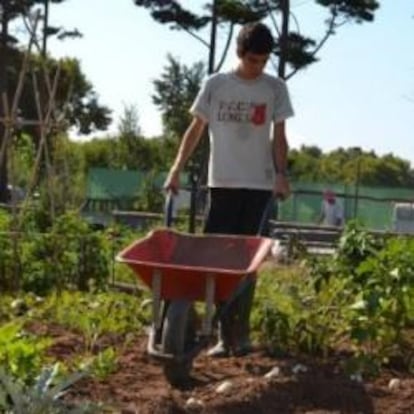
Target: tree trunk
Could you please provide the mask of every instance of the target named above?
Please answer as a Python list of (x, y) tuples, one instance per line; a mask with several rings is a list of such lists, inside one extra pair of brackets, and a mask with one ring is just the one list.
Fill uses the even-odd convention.
[[(4, 119), (6, 112), (3, 103), (2, 95), (7, 93), (7, 76), (8, 54), (7, 49), (8, 27), (8, 16), (7, 11), (4, 7), (3, 11), (1, 24), (2, 26), (0, 40), (0, 119)], [(7, 169), (7, 148), (5, 148), (3, 159), (0, 162), (0, 203), (6, 203), (8, 200), (8, 193), (7, 186), (8, 182)], [(5, 139), (5, 123), (0, 121), (0, 149), (3, 144), (3, 140)]]
[[(190, 171), (191, 193), (190, 210), (188, 231), (193, 234), (195, 231), (197, 208), (197, 194), (200, 186), (206, 184), (209, 152), (208, 133), (205, 131), (200, 144), (202, 149), (201, 161), (197, 167), (197, 165)], [(212, 14), (210, 38), (210, 43), (208, 61), (208, 73), (209, 75), (215, 72), (216, 36), (217, 38), (217, 0), (214, 0), (212, 6)]]
[(44, 15), (43, 30), (42, 49), (42, 55), (45, 59), (47, 52), (47, 40), (48, 36), (47, 34), (49, 15), (49, 0), (44, 0)]
[(283, 79), (285, 78), (286, 74), (286, 69), (288, 46), (289, 26), (290, 4), (290, 0), (281, 0), (280, 5), (281, 5), (282, 23), (279, 48), (280, 46), (280, 52), (278, 70), (278, 76)]
[(215, 69), (215, 57), (216, 47), (217, 25), (217, 0), (213, 0), (212, 11), (212, 18), (211, 23), (210, 42), (209, 55), (208, 68), (208, 74), (210, 74), (214, 73)]

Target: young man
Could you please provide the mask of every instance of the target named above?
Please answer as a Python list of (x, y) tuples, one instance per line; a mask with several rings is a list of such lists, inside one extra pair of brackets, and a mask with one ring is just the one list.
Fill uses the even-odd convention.
[[(164, 186), (168, 190), (178, 192), (180, 173), (199, 142), (205, 127), (209, 126), (210, 144), (209, 169), (208, 173), (209, 203), (204, 231), (210, 233), (245, 235), (254, 235), (258, 233), (262, 217), (273, 194), (283, 198), (287, 197), (290, 191), (286, 173), (288, 147), (285, 132), (285, 120), (294, 114), (284, 81), (264, 73), (264, 69), (274, 46), (274, 42), (270, 30), (263, 24), (258, 22), (245, 25), (241, 30), (237, 38), (237, 54), (239, 61), (235, 70), (210, 76), (203, 85), (190, 110), (193, 115), (192, 121), (184, 135), (179, 149)], [(250, 352), (249, 329), (249, 320), (255, 286), (254, 277), (251, 282), (244, 290), (221, 319), (219, 327), (219, 343), (208, 353), (212, 356), (242, 355)]]

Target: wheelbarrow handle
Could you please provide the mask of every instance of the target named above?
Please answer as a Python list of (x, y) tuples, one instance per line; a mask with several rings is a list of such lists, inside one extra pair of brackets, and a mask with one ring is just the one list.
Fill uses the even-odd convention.
[(171, 227), (173, 222), (174, 201), (174, 195), (172, 191), (168, 191), (166, 195), (164, 207), (164, 223), (166, 227)]
[(272, 195), (269, 199), (265, 208), (262, 215), (257, 234), (259, 236), (269, 237), (269, 220), (272, 215), (274, 208), (276, 208), (276, 214), (278, 214), (277, 210), (278, 208), (278, 201), (282, 199), (280, 195), (273, 195), (272, 193)]

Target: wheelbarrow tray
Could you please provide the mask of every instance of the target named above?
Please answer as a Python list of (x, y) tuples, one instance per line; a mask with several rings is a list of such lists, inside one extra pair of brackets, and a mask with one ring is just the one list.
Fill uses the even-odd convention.
[(206, 291), (206, 277), (214, 276), (214, 301), (225, 301), (231, 295), (243, 276), (254, 273), (267, 255), (271, 247), (272, 240), (267, 238), (254, 236), (198, 235), (183, 233), (169, 229), (158, 229), (150, 232), (147, 236), (136, 241), (119, 253), (117, 261), (127, 264), (134, 272), (149, 288), (153, 288), (153, 278), (155, 274), (161, 275), (160, 295), (162, 299), (171, 300), (175, 299), (204, 300)]

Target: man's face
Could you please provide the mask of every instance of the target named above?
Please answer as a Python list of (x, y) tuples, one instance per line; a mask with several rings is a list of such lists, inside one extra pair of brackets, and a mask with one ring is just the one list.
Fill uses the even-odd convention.
[(243, 77), (247, 79), (253, 79), (261, 75), (269, 58), (269, 54), (256, 54), (249, 52), (247, 52), (242, 55), (239, 54), (240, 63), (239, 66), (239, 74)]

